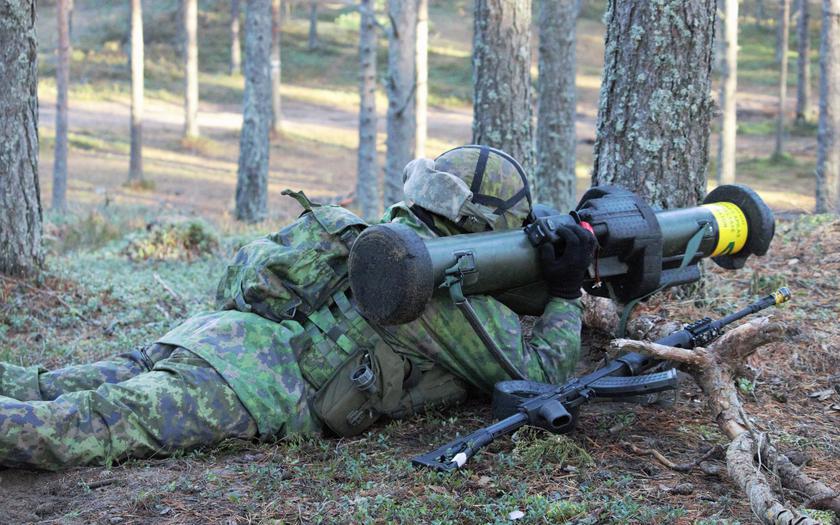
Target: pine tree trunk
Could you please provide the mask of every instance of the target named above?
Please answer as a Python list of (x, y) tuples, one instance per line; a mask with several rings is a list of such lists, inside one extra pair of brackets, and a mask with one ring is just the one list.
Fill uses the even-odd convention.
[(596, 141), (594, 149), (593, 184), (618, 184), (638, 193), (653, 204), (665, 208), (676, 208), (696, 205), (704, 197), (709, 153), (709, 126), (712, 108), (710, 89), (715, 13), (715, 0), (675, 0), (664, 4), (642, 0), (609, 0), (605, 19), (607, 26), (604, 70), (600, 94)]
[(356, 198), (360, 212), (365, 219), (375, 219), (379, 211), (377, 184), (378, 175), (376, 146), (377, 132), (377, 123), (375, 95), (376, 91), (376, 64), (377, 38), (374, 14), (375, 0), (360, 0), (361, 17), (359, 53), (360, 67), (360, 100), (359, 123), (358, 170), (356, 189)]
[(52, 208), (60, 212), (66, 211), (67, 205), (66, 195), (67, 185), (68, 133), (68, 93), (70, 58), (69, 18), (69, 7), (70, 0), (57, 0), (56, 5), (58, 42), (57, 46), (56, 85), (57, 94), (56, 103), (55, 139), (53, 175)]
[(758, 27), (763, 27), (763, 23), (766, 17), (766, 8), (765, 10), (764, 0), (756, 0), (755, 5), (755, 16)]
[(229, 71), (230, 75), (241, 74), (241, 53), (240, 30), (240, 0), (231, 0), (231, 13), (229, 29), (230, 35), (230, 67)]
[(309, 26), (308, 37), (308, 49), (311, 51), (316, 50), (319, 46), (317, 29), (318, 15), (317, 16), (318, 9), (317, 0), (310, 0)]
[(840, 75), (840, 0), (822, 0), (822, 25), (820, 55), (820, 87), (817, 166), (816, 173), (816, 211), (820, 213), (829, 212), (840, 213), (840, 83), (838, 79)]
[(272, 112), (272, 133), (278, 137), (282, 130), (281, 95), (280, 91), (281, 79), (281, 0), (272, 0), (272, 39), (270, 64), (271, 72), (271, 90)]
[(720, 104), (722, 111), (722, 124), (719, 142), (717, 176), (718, 184), (731, 184), (735, 182), (736, 176), (736, 146), (737, 112), (736, 102), (737, 90), (738, 23), (738, 0), (724, 0), (724, 28), (722, 42), (723, 46), (722, 61), (722, 74), (720, 90)]
[(415, 101), (415, 118), (416, 122), (415, 143), (415, 157), (425, 157), (426, 153), (428, 98), (428, 30), (429, 26), (428, 17), (428, 0), (417, 0), (416, 52), (415, 67), (416, 86)]
[(131, 96), (130, 125), (130, 165), (128, 178), (130, 183), (140, 183), (143, 179), (142, 136), (142, 128), (144, 93), (144, 51), (143, 28), (141, 0), (130, 0), (131, 4), (130, 41)]
[(195, 137), (199, 136), (198, 115), (199, 89), (198, 74), (198, 49), (197, 34), (198, 0), (183, 0), (182, 12), (183, 16), (184, 58), (185, 75), (184, 94), (185, 128), (183, 133), (185, 137)]
[(576, 200), (576, 141), (575, 126), (576, 104), (576, 21), (580, 0), (541, 1), (540, 3), (539, 24), (539, 58), (537, 135), (536, 139), (537, 163), (534, 180), (537, 201), (555, 206), (558, 210), (569, 210), (574, 208)]
[(774, 156), (779, 157), (784, 154), (785, 124), (785, 109), (787, 93), (787, 79), (788, 67), (787, 52), (789, 45), (789, 29), (790, 7), (790, 0), (781, 0), (780, 26), (781, 36), (780, 40), (781, 42), (780, 47), (782, 51), (780, 61), (780, 66), (778, 106), (778, 112)]
[(797, 45), (798, 54), (797, 63), (797, 98), (795, 124), (802, 125), (806, 123), (810, 117), (811, 92), (810, 79), (810, 42), (809, 29), (810, 17), (808, 4), (808, 0), (799, 0), (798, 40)]
[(35, 0), (0, 0), (0, 101), (0, 211), (0, 274), (29, 276), (37, 273), (43, 261), (41, 245), (42, 229), (42, 211), (38, 175), (37, 39), (35, 29)]
[(267, 212), (267, 186), (269, 162), (269, 136), (272, 114), (271, 99), (270, 56), (271, 52), (272, 0), (249, 0), (246, 11), (245, 26), (245, 58), (244, 65), (245, 85), (243, 97), (243, 124), (241, 129), (236, 194), (236, 204), (235, 215), (238, 220), (249, 222), (257, 222), (266, 218)]
[[(779, 0), (779, 10), (778, 17), (776, 21), (775, 59), (776, 63), (780, 65), (783, 55), (782, 50), (785, 49), (783, 40), (785, 36), (786, 30), (789, 34), (790, 15), (789, 0)], [(788, 3), (786, 16), (783, 20), (782, 16), (785, 14), (785, 3)]]
[(402, 170), (414, 157), (416, 125), (416, 113), (415, 97), (416, 81), (415, 76), (417, 13), (416, 0), (389, 0), (387, 6), (391, 26), (389, 32), (387, 93), (388, 97), (385, 181), (383, 194), (385, 208), (403, 199), (402, 182)]
[(528, 173), (533, 173), (534, 157), (532, 122), (530, 65), (531, 54), (530, 45), (531, 0), (475, 0), (473, 56), (474, 104), (472, 131), (472, 143), (491, 146), (503, 150), (519, 161)]

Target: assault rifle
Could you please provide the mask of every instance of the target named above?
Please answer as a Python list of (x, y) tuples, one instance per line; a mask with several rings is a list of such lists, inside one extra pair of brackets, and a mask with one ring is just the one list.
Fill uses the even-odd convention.
[[(460, 468), (483, 447), (502, 435), (510, 434), (524, 425), (538, 426), (554, 433), (568, 433), (574, 428), (579, 407), (584, 403), (595, 398), (607, 398), (617, 401), (631, 401), (643, 395), (676, 389), (677, 380), (676, 370), (672, 368), (664, 371), (642, 374), (663, 362), (632, 351), (621, 356), (585, 376), (573, 379), (560, 386), (523, 380), (502, 381), (494, 388), (493, 413), (500, 421), (462, 438), (458, 438), (435, 450), (412, 458), (412, 464), (442, 471), (451, 471)], [(691, 348), (707, 345), (722, 335), (724, 328), (729, 324), (766, 308), (786, 302), (791, 298), (790, 291), (784, 287), (738, 311), (715, 321), (707, 317), (686, 325), (682, 329), (656, 341), (660, 344), (680, 348)]]

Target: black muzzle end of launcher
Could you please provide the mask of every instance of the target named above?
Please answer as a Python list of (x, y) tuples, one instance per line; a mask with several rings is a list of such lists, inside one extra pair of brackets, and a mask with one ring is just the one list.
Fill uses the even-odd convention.
[(358, 305), (366, 318), (384, 325), (401, 324), (415, 320), (425, 308), (435, 290), (433, 267), (429, 252), (422, 238), (410, 228), (402, 224), (390, 223), (367, 228), (356, 241), (349, 257), (350, 280), (354, 303)]

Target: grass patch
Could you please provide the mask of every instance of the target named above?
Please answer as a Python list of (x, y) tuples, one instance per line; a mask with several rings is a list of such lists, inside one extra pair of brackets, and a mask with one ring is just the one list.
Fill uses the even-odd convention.
[(191, 136), (187, 137), (182, 137), (178, 143), (179, 148), (190, 153), (206, 157), (215, 156), (223, 146), (217, 141), (205, 136)]
[(536, 470), (544, 467), (559, 468), (565, 466), (583, 467), (593, 464), (591, 456), (579, 445), (568, 436), (552, 434), (540, 429), (531, 427), (526, 427), (516, 432), (513, 438), (516, 445), (513, 454), (518, 463), (525, 465), (529, 469)]
[(203, 220), (191, 218), (174, 218), (156, 219), (143, 230), (130, 235), (126, 240), (126, 245), (120, 252), (132, 260), (172, 260), (191, 261), (197, 258), (211, 255), (219, 249), (220, 243), (219, 236), (211, 226)]

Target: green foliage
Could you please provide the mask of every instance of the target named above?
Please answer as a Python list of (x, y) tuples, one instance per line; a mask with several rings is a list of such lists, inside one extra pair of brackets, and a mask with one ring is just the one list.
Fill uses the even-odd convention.
[(750, 284), (750, 293), (754, 295), (766, 295), (775, 292), (779, 288), (786, 285), (787, 279), (785, 275), (779, 274), (766, 274), (757, 270), (752, 273)]
[(828, 510), (803, 509), (802, 512), (811, 518), (823, 525), (832, 525), (834, 518), (834, 513)]
[(93, 210), (81, 218), (72, 217), (64, 222), (54, 222), (47, 225), (48, 241), (52, 243), (52, 248), (60, 253), (82, 249), (96, 249), (121, 237), (123, 232), (119, 224), (114, 222), (110, 217), (98, 210)]
[(747, 395), (752, 395), (755, 393), (756, 383), (744, 377), (739, 377), (736, 381), (736, 385), (738, 389), (742, 394)]
[(176, 218), (157, 221), (149, 224), (144, 231), (132, 234), (128, 237), (126, 246), (120, 252), (133, 260), (190, 260), (214, 253), (220, 246), (219, 236), (208, 223), (200, 219), (185, 219)]
[(552, 434), (540, 429), (531, 427), (526, 427), (516, 432), (513, 438), (516, 445), (513, 454), (516, 462), (530, 469), (538, 469), (544, 467), (557, 468), (565, 465), (582, 466), (590, 466), (593, 462), (591, 456), (579, 445), (568, 436)]

